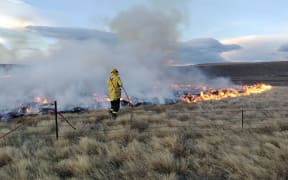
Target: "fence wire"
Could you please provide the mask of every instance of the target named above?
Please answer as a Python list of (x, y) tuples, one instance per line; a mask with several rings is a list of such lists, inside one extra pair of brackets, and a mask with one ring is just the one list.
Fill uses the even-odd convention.
[[(65, 113), (57, 113), (62, 121), (63, 122), (59, 122), (59, 130), (61, 133), (61, 127), (69, 127), (74, 130), (76, 136), (104, 134), (122, 133), (128, 131), (134, 130), (143, 133), (149, 133), (166, 128), (178, 130), (182, 128), (190, 128), (192, 132), (215, 131), (215, 127), (218, 130), (229, 130), (242, 129), (243, 127), (247, 129), (256, 128), (261, 128), (253, 126), (269, 126), (282, 123), (283, 124), (287, 122), (288, 113), (287, 110), (283, 108), (252, 109), (245, 108), (241, 109), (236, 109), (205, 111), (170, 111), (166, 112), (148, 111), (136, 111), (138, 110), (122, 112), (119, 117), (124, 116), (130, 113), (141, 115), (147, 115), (147, 118), (144, 118), (147, 124), (148, 123), (147, 127), (143, 129), (135, 127), (133, 127), (133, 123), (137, 123), (138, 121), (131, 118), (126, 127), (114, 128), (105, 127), (101, 129), (94, 128), (90, 130), (89, 126), (100, 122), (94, 122), (84, 123), (86, 122), (73, 119), (69, 119), (65, 117)], [(4, 138), (9, 135), (15, 132), (22, 134), (20, 130), (26, 127), (35, 128), (45, 128), (55, 129), (55, 124), (53, 123), (46, 125), (40, 124), (39, 126), (37, 120), (33, 119), (34, 115), (27, 118), (13, 127), (12, 123), (1, 123), (0, 128), (9, 129), (9, 131), (0, 135), (0, 139)], [(50, 138), (56, 136), (51, 133), (47, 134), (37, 134), (36, 136)], [(163, 115), (165, 119), (161, 120), (161, 125), (154, 124), (153, 120), (158, 121), (159, 115)], [(109, 121), (109, 116), (105, 116), (103, 121), (110, 122), (118, 122), (113, 120)], [(199, 124), (204, 118), (208, 122), (202, 124)], [(24, 136), (35, 136), (27, 133), (23, 133)], [(65, 137), (67, 136), (59, 134), (59, 137)], [(45, 121), (52, 121), (48, 117)], [(223, 114), (225, 114), (225, 118), (223, 118)], [(179, 120), (180, 117), (183, 120)]]

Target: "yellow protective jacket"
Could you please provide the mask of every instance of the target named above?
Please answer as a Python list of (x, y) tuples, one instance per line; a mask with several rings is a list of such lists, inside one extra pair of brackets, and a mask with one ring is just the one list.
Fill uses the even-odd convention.
[(110, 101), (116, 100), (121, 98), (121, 89), (122, 85), (123, 85), (121, 80), (118, 74), (119, 73), (112, 72), (107, 82), (108, 86), (109, 96)]

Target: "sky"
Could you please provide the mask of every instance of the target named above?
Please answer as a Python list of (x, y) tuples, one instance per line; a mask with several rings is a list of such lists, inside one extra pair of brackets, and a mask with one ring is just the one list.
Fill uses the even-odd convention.
[(126, 9), (130, 6), (138, 4), (143, 2), (139, 0), (134, 0), (132, 4), (129, 0), (117, 1), (110, 0), (106, 1), (100, 0), (86, 0), (82, 1), (60, 0), (61, 1), (53, 0), (49, 1), (29, 0), (25, 0), (25, 2), (31, 5), (40, 11), (48, 17), (52, 19), (53, 25), (58, 26), (83, 27), (81, 28), (97, 28), (100, 30), (107, 30), (107, 26), (108, 20), (115, 16), (122, 10)]
[[(120, 14), (130, 8), (141, 5), (148, 6), (157, 11), (173, 12), (176, 8), (181, 15), (181, 22), (177, 26), (179, 33), (178, 42), (190, 42), (199, 43), (199, 39), (208, 44), (203, 48), (206, 48), (205, 53), (209, 53), (209, 57), (199, 53), (199, 47), (194, 45), (190, 49), (194, 59), (189, 59), (189, 53), (185, 53), (186, 60), (180, 60), (174, 63), (206, 63), (213, 62), (213, 57), (215, 54), (215, 61), (265, 61), (286, 60), (288, 56), (286, 47), (288, 43), (288, 1), (284, 0), (193, 0), (182, 0), (178, 1), (168, 0), (123, 0), (119, 1), (113, 0), (84, 0), (80, 1), (62, 0), (0, 0), (0, 44), (10, 51), (3, 57), (27, 57), (31, 49), (38, 48), (45, 54), (49, 49), (49, 45), (57, 40), (58, 36), (51, 37), (51, 31), (48, 37), (46, 33), (29, 33), (26, 31), (21, 32), (21, 28), (28, 26), (63, 27), (74, 29), (76, 28), (111, 32), (111, 21)], [(21, 37), (25, 36), (25, 43), (21, 43), (21, 48), (27, 46), (26, 51), (17, 52), (17, 56), (11, 50), (15, 44), (15, 35)], [(219, 51), (210, 53), (213, 49), (210, 43), (214, 42), (215, 39), (220, 45), (238, 45), (240, 48)], [(196, 57), (195, 54), (199, 55), (199, 60), (195, 61)], [(17, 62), (22, 61), (17, 59)]]
[(286, 9), (288, 2), (284, 0), (279, 0), (275, 1), (271, 0), (236, 0), (232, 1), (226, 0), (204, 0), (200, 1), (191, 1), (190, 8), (191, 6), (191, 31), (190, 29), (191, 34), (198, 36), (209, 36), (214, 37), (218, 39), (223, 39), (239, 37), (243, 36), (256, 35), (269, 35), (281, 33), (285, 33), (287, 30), (287, 23), (285, 22), (288, 17), (288, 14)]
[[(252, 35), (266, 35), (279, 33), (283, 33), (288, 30), (288, 26), (286, 22), (288, 15), (287, 9), (288, 5), (288, 1), (282, 0), (237, 0), (233, 1), (229, 0), (187, 0), (185, 10), (189, 19), (186, 23), (185, 29), (183, 33), (183, 39), (188, 39), (200, 37), (212, 37), (218, 39), (234, 38), (236, 37)], [(106, 29), (104, 20), (108, 20), (115, 16), (120, 12), (132, 6), (140, 4), (145, 4), (148, 2), (144, 0), (123, 0), (119, 1), (113, 0), (85, 0), (81, 1), (61, 0), (40, 1), (38, 0), (26, 0), (22, 1), (25, 2), (49, 17), (54, 21), (55, 25), (80, 27)]]

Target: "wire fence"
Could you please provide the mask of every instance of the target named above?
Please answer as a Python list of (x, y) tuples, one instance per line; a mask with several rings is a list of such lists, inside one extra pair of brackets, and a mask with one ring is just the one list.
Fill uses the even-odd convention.
[[(161, 112), (157, 111), (141, 111), (131, 109), (119, 115), (123, 116), (127, 119), (126, 126), (116, 127), (117, 128), (105, 127), (96, 127), (97, 121), (89, 122), (66, 118), (64, 113), (57, 111), (57, 101), (54, 102), (55, 108), (53, 113), (54, 115), (54, 121), (52, 118), (40, 122), (35, 120), (34, 116), (28, 117), (17, 123), (11, 123), (1, 124), (0, 127), (2, 130), (0, 136), (0, 140), (8, 136), (14, 136), (19, 137), (23, 136), (28, 137), (41, 137), (53, 139), (57, 139), (65, 137), (73, 137), (94, 136), (125, 133), (133, 131), (137, 131), (141, 133), (153, 133), (161, 131), (178, 131), (182, 129), (189, 129), (194, 132), (206, 132), (215, 131), (215, 129), (228, 131), (229, 130), (249, 130), (265, 128), (269, 128), (273, 129), (274, 125), (280, 127), (280, 130), (288, 130), (288, 112), (285, 107), (277, 108), (269, 108), (249, 109), (245, 108), (235, 109), (230, 109), (203, 111), (176, 111), (174, 110)], [(29, 128), (31, 133), (26, 133), (23, 129), (24, 127)], [(142, 115), (142, 119), (134, 118), (133, 114), (137, 114), (138, 117)], [(118, 122), (111, 119), (109, 122), (113, 123)]]

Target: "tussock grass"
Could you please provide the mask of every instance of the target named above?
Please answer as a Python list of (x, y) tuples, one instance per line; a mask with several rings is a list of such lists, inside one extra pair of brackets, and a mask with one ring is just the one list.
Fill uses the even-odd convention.
[(0, 155), (0, 167), (2, 167), (12, 162), (12, 158), (6, 153), (1, 152)]
[[(276, 87), (271, 91), (257, 95), (233, 98), (219, 101), (208, 101), (191, 104), (179, 103), (172, 105), (141, 106), (133, 109), (133, 115), (131, 109), (122, 109), (117, 120), (112, 120), (106, 110), (99, 110), (76, 114), (69, 113), (63, 114), (76, 128), (75, 130), (59, 117), (59, 132), (60, 138), (56, 141), (55, 134), (55, 123), (53, 114), (23, 117), (7, 122), (0, 122), (0, 135), (6, 133), (20, 124), (29, 120), (27, 124), (4, 138), (0, 139), (0, 179), (288, 179), (288, 135), (287, 112), (279, 109), (285, 109), (288, 105), (287, 87)], [(244, 109), (244, 129), (241, 129), (242, 109)], [(263, 108), (274, 109), (273, 111), (264, 111)]]
[(81, 177), (85, 175), (88, 175), (92, 168), (89, 156), (85, 155), (77, 155), (76, 157), (69, 159), (64, 159), (60, 161), (57, 165), (55, 169), (57, 173), (58, 173), (60, 177)]
[(131, 129), (135, 129), (141, 131), (139, 132), (143, 131), (149, 127), (149, 123), (142, 121), (133, 121), (131, 125)]

